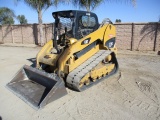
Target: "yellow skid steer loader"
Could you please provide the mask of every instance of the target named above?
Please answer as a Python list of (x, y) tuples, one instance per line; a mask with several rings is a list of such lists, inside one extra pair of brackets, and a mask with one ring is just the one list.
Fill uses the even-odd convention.
[(63, 11), (53, 12), (52, 14), (55, 20), (54, 24), (53, 39), (47, 42), (40, 51), (37, 55), (36, 60), (36, 68), (30, 66), (24, 65), (18, 72), (12, 80), (6, 85), (10, 90), (30, 105), (35, 108), (41, 108), (47, 104), (67, 94), (66, 87), (78, 91), (82, 91), (90, 87), (112, 75), (116, 73), (118, 69), (118, 63), (116, 58), (117, 50), (115, 44), (116, 36), (115, 27), (109, 19), (104, 20), (101, 25), (99, 25), (97, 15), (91, 12), (73, 10), (69, 10), (67, 11)]

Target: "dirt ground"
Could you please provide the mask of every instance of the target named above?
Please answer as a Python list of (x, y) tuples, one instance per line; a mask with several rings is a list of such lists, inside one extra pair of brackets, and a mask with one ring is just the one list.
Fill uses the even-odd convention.
[(10, 91), (6, 88), (6, 84), (11, 80), (14, 75), (24, 64), (31, 65), (32, 63), (30, 60), (35, 57), (40, 48), (38, 47), (31, 48), (27, 47), (8, 47), (0, 46), (0, 110), (0, 115), (3, 120), (67, 120), (160, 120), (160, 57), (154, 52), (143, 52), (119, 51), (118, 60), (120, 67), (118, 74), (94, 86), (83, 92), (77, 92), (67, 89), (68, 93), (69, 94), (49, 104), (42, 109), (37, 111), (24, 102), (16, 96)]

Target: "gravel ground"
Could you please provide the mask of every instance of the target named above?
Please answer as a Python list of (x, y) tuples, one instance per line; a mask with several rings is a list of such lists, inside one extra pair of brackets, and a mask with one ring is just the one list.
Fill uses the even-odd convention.
[(10, 81), (16, 72), (25, 64), (30, 65), (32, 64), (31, 59), (35, 58), (36, 55), (40, 49), (40, 47), (10, 47), (0, 46), (0, 90), (1, 94), (0, 101), (0, 115), (3, 120), (65, 120), (63, 119), (70, 120), (121, 120), (160, 120), (160, 69), (160, 57), (154, 52), (144, 52), (119, 51), (118, 57), (118, 61), (120, 66), (120, 70), (115, 76), (111, 77), (96, 85), (83, 92), (77, 92), (67, 89), (68, 93), (69, 94), (49, 104), (42, 109), (36, 110), (31, 107), (24, 102), (16, 96), (10, 91), (6, 88), (6, 84)]

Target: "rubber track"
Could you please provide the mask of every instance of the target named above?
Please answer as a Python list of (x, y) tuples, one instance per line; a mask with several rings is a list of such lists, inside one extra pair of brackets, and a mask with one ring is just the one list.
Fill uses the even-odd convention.
[(107, 56), (111, 53), (111, 51), (105, 50), (101, 50), (96, 53), (90, 58), (83, 63), (71, 72), (68, 74), (67, 79), (67, 86), (68, 86), (73, 89), (75, 90), (82, 91), (79, 87), (79, 84), (82, 78), (88, 73), (95, 67)]

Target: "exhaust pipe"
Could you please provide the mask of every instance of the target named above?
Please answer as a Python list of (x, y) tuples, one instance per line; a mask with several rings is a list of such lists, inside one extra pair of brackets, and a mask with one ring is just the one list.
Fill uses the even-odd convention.
[(29, 67), (31, 66), (24, 65), (17, 73), (13, 79), (7, 85), (8, 88), (15, 94), (31, 106), (36, 109), (42, 108), (43, 107), (49, 103), (67, 94), (67, 93), (64, 82), (61, 78), (57, 76), (58, 75), (53, 73), (51, 74), (47, 73), (42, 71), (35, 68)]

